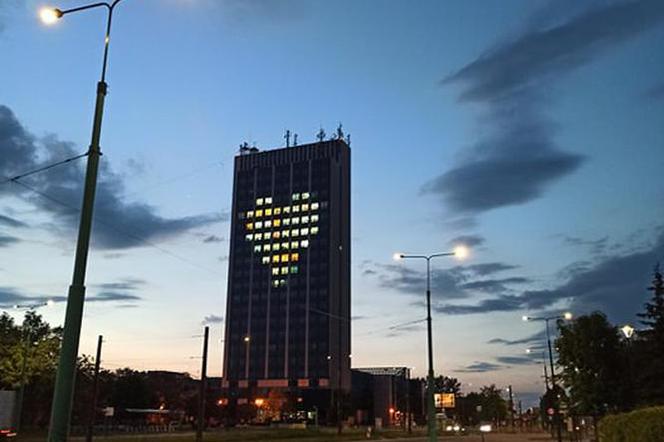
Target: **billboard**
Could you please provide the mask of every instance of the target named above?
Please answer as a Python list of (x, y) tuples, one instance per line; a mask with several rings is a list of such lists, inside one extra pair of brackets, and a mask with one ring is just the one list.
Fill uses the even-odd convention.
[(435, 408), (455, 408), (455, 393), (434, 393), (434, 398)]

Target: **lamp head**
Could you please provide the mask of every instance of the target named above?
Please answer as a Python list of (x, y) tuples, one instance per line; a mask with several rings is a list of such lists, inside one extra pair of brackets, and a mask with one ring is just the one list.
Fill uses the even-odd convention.
[(55, 301), (51, 299), (50, 299), (46, 301), (46, 306), (51, 307), (54, 305), (55, 305)]
[(627, 339), (631, 338), (633, 335), (635, 331), (635, 330), (631, 325), (627, 324), (620, 328), (621, 331)]
[(528, 354), (529, 354), (533, 351), (529, 348), (528, 348), (524, 351)]
[(45, 7), (40, 9), (39, 14), (41, 21), (45, 24), (49, 25), (54, 23), (63, 16), (63, 12), (59, 9), (55, 8)]
[(404, 254), (399, 252), (393, 254), (393, 258), (395, 261), (399, 261), (403, 259), (404, 258)]
[(568, 321), (573, 319), (573, 314), (570, 312), (566, 312), (563, 314), (563, 318)]
[(459, 245), (454, 248), (454, 255), (456, 258), (461, 260), (467, 258), (469, 254), (469, 250), (466, 246), (462, 245)]
[(525, 315), (523, 316), (522, 317), (522, 321), (527, 322), (530, 320), (530, 317), (526, 315)]

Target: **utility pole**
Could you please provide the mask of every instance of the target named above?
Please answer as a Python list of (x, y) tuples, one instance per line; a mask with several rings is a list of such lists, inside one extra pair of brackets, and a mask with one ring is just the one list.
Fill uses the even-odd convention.
[(207, 325), (204, 332), (204, 338), (202, 358), (201, 375), (199, 398), (199, 403), (196, 438), (196, 442), (201, 442), (203, 439), (203, 435), (205, 416), (207, 377), (206, 373), (207, 369), (208, 344), (209, 334), (209, 327)]
[(91, 442), (93, 439), (94, 426), (96, 418), (96, 407), (98, 392), (98, 383), (103, 337), (102, 335), (98, 335), (98, 340), (95, 363), (92, 398), (91, 405), (89, 413), (86, 437), (86, 442)]
[(411, 383), (410, 368), (407, 368), (407, 428), (408, 434), (412, 433), (411, 400)]
[(547, 340), (548, 349), (551, 373), (550, 376), (552, 393), (554, 402), (554, 424), (556, 428), (557, 441), (562, 442), (562, 435), (561, 420), (558, 399), (558, 395), (556, 387), (555, 371), (553, 359), (551, 339), (550, 337), (549, 324), (548, 317), (545, 321)]
[(514, 422), (514, 409), (513, 396), (512, 385), (509, 385), (508, 389), (509, 393), (509, 402), (510, 420), (510, 424), (513, 432), (515, 427)]

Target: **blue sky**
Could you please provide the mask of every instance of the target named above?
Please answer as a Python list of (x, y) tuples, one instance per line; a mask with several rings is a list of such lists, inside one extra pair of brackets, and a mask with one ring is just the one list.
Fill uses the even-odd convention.
[[(244, 140), (263, 149), (281, 146), (285, 129), (298, 133), (300, 142), (311, 141), (321, 125), (331, 134), (340, 121), (352, 135), (353, 327), (353, 365), (407, 365), (423, 376), (425, 364), (423, 324), (391, 329), (394, 324), (423, 319), (423, 269), (417, 262), (397, 264), (390, 260), (394, 251), (431, 252), (450, 249), (458, 238), (475, 244), (468, 262), (437, 261), (433, 281), (436, 370), (477, 386), (487, 382), (513, 386), (524, 394), (543, 390), (539, 367), (524, 358), (525, 346), (541, 343), (539, 324), (521, 324), (520, 315), (572, 310), (578, 314), (601, 308), (614, 322), (631, 321), (645, 299), (652, 266), (664, 256), (664, 187), (660, 179), (664, 164), (664, 56), (657, 43), (664, 40), (664, 5), (657, 1), (505, 1), (501, 2), (238, 0), (125, 0), (116, 11), (107, 81), (109, 86), (102, 138), (103, 162), (98, 209), (88, 275), (88, 295), (80, 351), (92, 355), (98, 333), (106, 336), (105, 362), (109, 368), (127, 365), (140, 369), (198, 370), (202, 322), (208, 317), (216, 340), (220, 340), (225, 301), (232, 157)], [(72, 15), (47, 28), (36, 19), (41, 1), (4, 0), (0, 5), (0, 176), (10, 176), (87, 149), (95, 90), (100, 68), (104, 18), (101, 10)], [(64, 296), (70, 279), (82, 167), (80, 162), (23, 180), (41, 194), (15, 184), (0, 184), (0, 305)], [(42, 312), (53, 325), (63, 322), (64, 302)], [(221, 343), (212, 346), (210, 373), (217, 374), (221, 366)], [(60, 8), (78, 6), (78, 1), (61, 0)]]

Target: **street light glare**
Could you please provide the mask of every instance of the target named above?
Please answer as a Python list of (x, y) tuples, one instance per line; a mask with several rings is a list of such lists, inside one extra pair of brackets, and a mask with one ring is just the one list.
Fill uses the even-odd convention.
[(466, 246), (462, 245), (460, 245), (454, 248), (454, 256), (459, 259), (463, 259), (467, 258), (469, 254), (469, 250)]
[(395, 261), (399, 261), (403, 259), (403, 254), (398, 252), (393, 254), (393, 258)]
[(565, 320), (572, 320), (573, 316), (574, 315), (570, 312), (565, 312), (563, 316)]
[(626, 338), (631, 338), (635, 330), (631, 325), (627, 324), (626, 324), (620, 329)]
[(526, 322), (529, 321), (530, 317), (529, 319), (529, 316), (525, 315), (523, 316), (522, 317), (522, 321)]
[(54, 305), (55, 303), (55, 301), (51, 299), (50, 299), (46, 301), (46, 305), (50, 307)]
[(533, 351), (529, 348), (528, 348), (524, 351), (528, 354), (529, 354)]
[(56, 8), (45, 7), (40, 9), (39, 14), (41, 21), (45, 24), (49, 25), (55, 23), (63, 15), (62, 11)]

